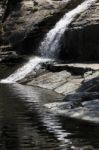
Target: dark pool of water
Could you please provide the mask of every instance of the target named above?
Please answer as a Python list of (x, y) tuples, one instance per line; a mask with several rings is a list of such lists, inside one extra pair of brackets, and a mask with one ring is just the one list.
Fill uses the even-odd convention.
[(18, 84), (11, 84), (13, 85), (7, 84), (1, 84), (0, 87), (0, 150), (54, 150), (85, 150), (85, 147), (89, 147), (89, 150), (92, 148), (94, 150), (99, 149), (99, 126), (97, 125), (80, 122), (68, 119), (64, 117), (55, 116), (54, 114), (50, 113), (45, 109), (44, 104), (51, 102), (58, 101), (62, 100), (62, 96), (50, 91), (40, 89), (27, 86), (23, 86)]

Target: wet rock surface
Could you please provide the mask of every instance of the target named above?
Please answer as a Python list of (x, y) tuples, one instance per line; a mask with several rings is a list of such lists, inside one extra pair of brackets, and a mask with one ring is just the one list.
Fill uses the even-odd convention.
[[(2, 0), (0, 3), (1, 16), (0, 21), (1, 21), (0, 26), (0, 45), (3, 46), (11, 45), (11, 51), (17, 51), (17, 53), (22, 54), (40, 53), (37, 50), (39, 45), (41, 41), (45, 35), (56, 23), (66, 12), (68, 12), (74, 8), (84, 0), (63, 1), (59, 0), (60, 1), (51, 0), (37, 1), (37, 2), (36, 6), (32, 0), (20, 0), (16, 1), (12, 0), (4, 1)], [(99, 46), (98, 42), (99, 38), (98, 28), (99, 20), (99, 5), (98, 0), (96, 3), (92, 5), (89, 9), (85, 11), (75, 18), (74, 19), (74, 20), (70, 25), (68, 29), (65, 33), (61, 39), (60, 44), (60, 52), (59, 56), (61, 59), (74, 61), (98, 61), (99, 55), (99, 51), (98, 53)]]
[[(59, 93), (61, 93), (65, 95), (72, 92), (77, 92), (75, 91), (79, 89), (83, 89), (85, 88), (86, 90), (85, 91), (91, 86), (90, 84), (94, 78), (98, 78), (99, 72), (98, 70), (99, 64), (76, 64), (75, 66), (75, 63), (69, 64), (62, 64), (55, 62), (52, 63), (48, 62), (50, 63), (45, 63), (41, 64), (42, 68), (46, 70), (43, 74), (38, 76), (29, 82), (27, 83), (30, 85), (41, 86), (39, 87), (47, 88), (51, 89)], [(89, 87), (86, 89), (86, 84)], [(81, 86), (83, 85), (84, 87)]]
[(65, 95), (65, 96), (62, 102), (51, 103), (45, 104), (45, 107), (50, 111), (58, 115), (66, 116), (68, 118), (73, 118), (79, 120), (96, 123), (99, 123), (99, 115), (98, 111), (99, 99), (99, 64), (82, 64), (74, 63), (68, 64), (61, 64), (54, 62), (52, 63), (47, 63), (44, 65), (43, 63), (43, 67), (45, 67), (46, 72), (43, 72), (42, 76), (41, 74), (37, 76), (33, 79), (26, 83), (29, 85), (34, 86), (35, 86), (47, 89), (50, 89), (58, 93)]
[(8, 0), (4, 0), (0, 1), (0, 25), (2, 21), (7, 7), (7, 4)]
[[(32, 72), (27, 78), (19, 82), (23, 83), (27, 83), (28, 85), (41, 87), (42, 88), (50, 89), (65, 96), (63, 102), (50, 104), (46, 104), (45, 107), (57, 114), (64, 115), (68, 117), (92, 122), (99, 123), (99, 116), (98, 109), (99, 101), (98, 103), (99, 95), (98, 96), (99, 88), (99, 35), (99, 1), (98, 1), (88, 9), (75, 18), (73, 22), (70, 25), (68, 29), (63, 36), (60, 42), (60, 58), (65, 61), (61, 63), (56, 62), (52, 63), (39, 64), (39, 67), (35, 69), (35, 72)], [(37, 4), (34, 4), (32, 0), (21, 0), (15, 1), (11, 0), (5, 1), (0, 2), (0, 46), (7, 47), (5, 49), (0, 48), (0, 62), (7, 65), (12, 61), (19, 63), (20, 61), (20, 54), (39, 53), (36, 51), (41, 40), (44, 36), (55, 24), (64, 14), (75, 7), (82, 2), (82, 0), (78, 1), (78, 0), (69, 1), (68, 4), (64, 1), (54, 1), (44, 0), (37, 1)], [(7, 46), (10, 45), (10, 50)], [(4, 65), (0, 69), (3, 68), (4, 70)], [(9, 70), (8, 66), (6, 70)], [(5, 76), (3, 75), (0, 74), (0, 76)], [(17, 54), (13, 52), (17, 52), (18, 56)], [(72, 63), (77, 62), (79, 63)]]
[[(67, 10), (73, 8), (71, 7), (75, 7), (71, 5), (71, 6), (68, 5), (66, 9), (67, 2), (57, 1), (44, 1), (40, 0), (37, 5), (36, 7), (32, 0), (19, 0), (14, 2), (13, 0), (9, 0), (6, 6), (6, 11), (4, 15), (5, 16), (4, 19), (1, 20), (2, 24), (2, 33), (0, 38), (1, 44), (7, 45), (10, 43), (13, 49), (19, 52), (20, 53), (29, 53), (35, 51), (38, 46), (38, 44), (42, 38), (48, 31), (52, 26), (56, 25), (55, 24)], [(77, 0), (73, 0), (72, 4), (73, 3), (75, 5)], [(7, 15), (6, 13), (7, 11)]]
[(97, 100), (94, 100), (86, 102), (86, 101), (82, 103), (81, 104), (81, 105), (77, 107), (76, 104), (74, 108), (72, 103), (71, 105), (71, 102), (66, 102), (46, 104), (45, 107), (49, 108), (49, 110), (50, 110), (54, 113), (58, 114), (59, 115), (65, 115), (67, 117), (81, 120), (90, 122), (99, 123), (99, 99), (95, 99)]
[(10, 64), (12, 60), (13, 61), (19, 60), (19, 58), (17, 54), (15, 53), (17, 52), (11, 51), (7, 51), (9, 52), (6, 51), (4, 52), (0, 52), (0, 63), (4, 63), (8, 62), (6, 63), (10, 62)]
[[(99, 38), (99, 29), (98, 31), (99, 23), (99, 2), (98, 0), (95, 4), (90, 7), (91, 8), (85, 11), (74, 20), (69, 27), (68, 31), (66, 31), (61, 41), (63, 43), (62, 48), (63, 48), (61, 52), (60, 53), (61, 57), (65, 59), (65, 58), (78, 61), (89, 61), (93, 60), (94, 61), (98, 61), (99, 55), (99, 50), (98, 52), (99, 46), (98, 42)], [(65, 41), (62, 40), (66, 39), (65, 40)]]

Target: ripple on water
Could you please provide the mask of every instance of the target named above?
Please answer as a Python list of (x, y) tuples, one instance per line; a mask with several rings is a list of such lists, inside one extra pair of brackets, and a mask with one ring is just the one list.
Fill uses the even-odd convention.
[(23, 86), (18, 84), (1, 84), (0, 87), (0, 150), (6, 150), (4, 149), (11, 150), (47, 150), (45, 149), (52, 150), (68, 150), (72, 149), (79, 150), (83, 147), (86, 146), (95, 147), (99, 149), (99, 127), (94, 125), (90, 124), (89, 125), (81, 122), (78, 122), (62, 117), (55, 116), (53, 113), (49, 113), (43, 106), (45, 104), (54, 101), (60, 101), (62, 98), (62, 96), (53, 92), (46, 90), (42, 90), (39, 88), (35, 88), (27, 86)]

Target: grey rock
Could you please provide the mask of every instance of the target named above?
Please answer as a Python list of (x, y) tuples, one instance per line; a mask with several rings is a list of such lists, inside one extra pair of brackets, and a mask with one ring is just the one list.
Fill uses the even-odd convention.
[(61, 52), (61, 57), (65, 59), (69, 59), (77, 61), (98, 61), (99, 59), (99, 50), (98, 52), (99, 46), (98, 42), (99, 36), (98, 30), (99, 18), (99, 5), (98, 0), (95, 5), (91, 6), (90, 9), (89, 9), (82, 13), (73, 21), (69, 27), (68, 31), (66, 31), (64, 36), (62, 40), (61, 41), (63, 44)]
[(67, 78), (68, 78), (72, 75), (66, 71), (62, 71), (60, 72), (55, 73), (51, 72), (45, 73), (45, 74), (40, 76), (36, 78), (27, 84), (30, 85), (36, 86), (49, 89), (53, 90), (58, 87), (65, 83), (66, 81), (67, 83)]
[[(5, 14), (4, 20), (2, 25), (3, 25), (4, 32), (2, 34), (0, 38), (0, 42), (1, 40), (3, 45), (8, 45), (10, 42), (14, 49), (20, 53), (28, 53), (32, 51), (32, 52), (36, 50), (39, 42), (49, 29), (55, 24), (58, 19), (59, 18), (64, 14), (64, 10), (62, 9), (65, 9), (66, 3), (61, 8), (59, 3), (55, 3), (50, 2), (47, 0), (39, 0), (37, 8), (34, 6), (33, 5), (33, 1), (31, 0), (13, 1), (8, 0), (8, 4), (6, 5), (7, 9), (7, 16), (5, 12), (4, 16)], [(56, 8), (50, 6), (51, 4), (51, 3), (54, 5), (58, 7)], [(49, 9), (48, 9), (44, 7), (45, 3)], [(28, 52), (27, 50), (28, 47)]]
[(3, 20), (6, 9), (8, 0), (4, 0), (0, 1), (0, 23), (2, 23), (2, 19)]
[(95, 99), (97, 100), (87, 101), (89, 102), (84, 102), (81, 104), (83, 105), (75, 108), (72, 108), (71, 106), (71, 102), (65, 102), (55, 103), (45, 104), (45, 107), (49, 108), (49, 111), (51, 111), (56, 114), (59, 115), (63, 115), (67, 117), (76, 119), (86, 121), (88, 122), (99, 123), (99, 99)]
[(76, 93), (75, 92), (79, 87), (80, 86), (83, 79), (73, 79), (72, 81), (72, 78), (70, 82), (69, 80), (68, 82), (64, 84), (59, 87), (58, 87), (54, 90), (58, 93), (61, 93), (65, 95), (72, 93)]

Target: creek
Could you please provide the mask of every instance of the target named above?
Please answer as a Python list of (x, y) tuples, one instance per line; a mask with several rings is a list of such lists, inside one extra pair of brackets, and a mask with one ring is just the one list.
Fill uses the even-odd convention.
[(61, 101), (62, 97), (62, 95), (54, 93), (54, 92), (34, 87), (19, 85), (21, 84), (0, 84), (0, 150), (47, 150), (45, 149), (52, 150), (86, 150), (83, 148), (88, 147), (91, 149), (91, 147), (96, 150), (95, 148), (99, 149), (99, 126), (90, 123), (90, 124), (74, 120), (74, 121), (69, 119), (65, 117), (56, 116), (53, 114), (47, 111), (47, 110), (44, 106), (44, 104), (52, 102)]

